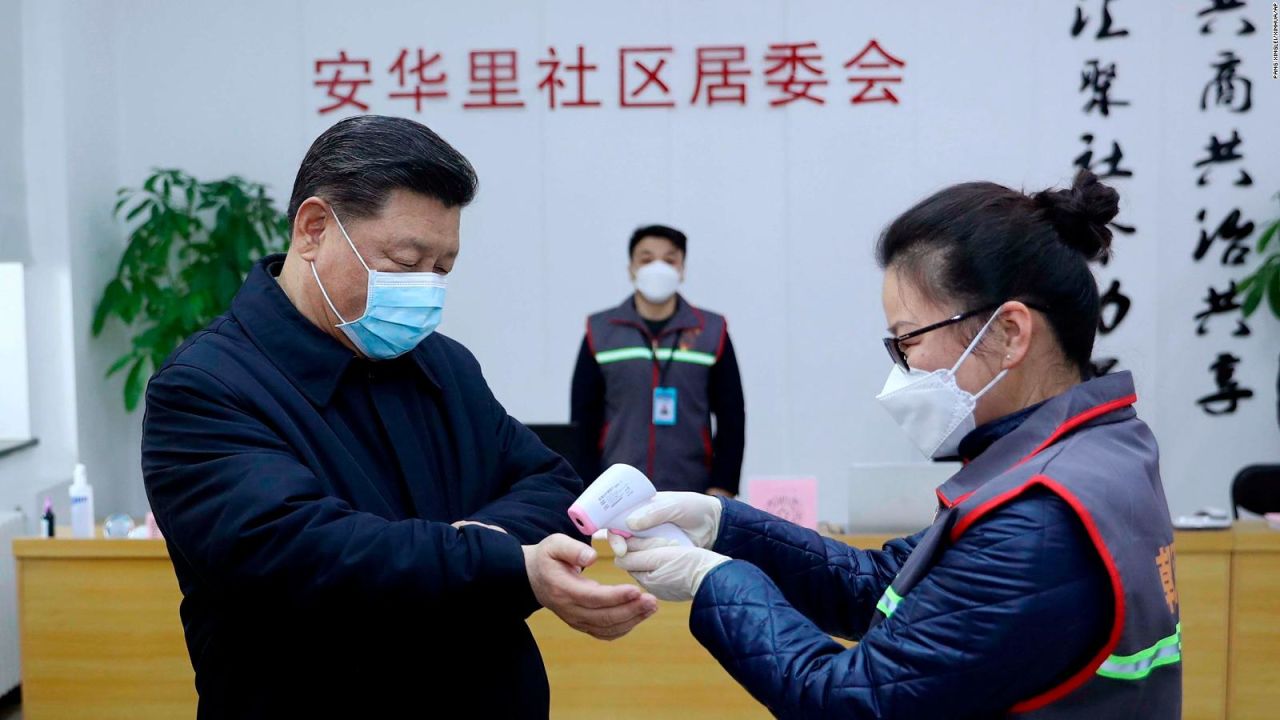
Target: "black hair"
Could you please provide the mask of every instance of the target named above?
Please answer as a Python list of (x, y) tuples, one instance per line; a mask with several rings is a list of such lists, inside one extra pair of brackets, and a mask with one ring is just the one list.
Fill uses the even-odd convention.
[(936, 302), (960, 312), (1016, 300), (1041, 307), (1069, 363), (1078, 369), (1083, 380), (1092, 376), (1090, 361), (1100, 317), (1099, 289), (1087, 262), (1110, 258), (1112, 234), (1107, 225), (1118, 213), (1118, 193), (1087, 170), (1080, 170), (1069, 189), (1049, 189), (1029, 195), (991, 182), (973, 182), (951, 186), (925, 199), (893, 221), (882, 234), (876, 247), (877, 261), (882, 269), (894, 268), (911, 276), (919, 289)]
[(318, 196), (330, 203), (343, 217), (366, 218), (379, 213), (393, 190), (404, 189), (436, 199), (449, 208), (465, 206), (471, 202), (478, 188), (477, 174), (466, 158), (426, 126), (409, 119), (375, 115), (360, 115), (341, 120), (325, 131), (314, 141), (303, 159), (297, 174), (287, 212), (291, 224), (302, 203), (309, 197)]
[(643, 238), (650, 237), (657, 237), (667, 239), (675, 245), (682, 255), (687, 255), (687, 237), (683, 232), (667, 226), (655, 224), (638, 228), (632, 234), (629, 242), (628, 255), (633, 256), (636, 247)]

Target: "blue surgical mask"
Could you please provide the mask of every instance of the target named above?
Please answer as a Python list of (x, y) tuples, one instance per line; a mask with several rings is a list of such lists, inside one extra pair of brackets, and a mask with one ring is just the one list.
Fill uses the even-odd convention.
[(441, 320), (448, 280), (440, 274), (427, 272), (384, 272), (371, 269), (360, 255), (340, 221), (334, 213), (338, 227), (368, 274), (365, 311), (359, 318), (348, 321), (342, 317), (327, 294), (312, 261), (312, 273), (328, 305), (341, 322), (337, 325), (360, 352), (368, 358), (380, 360), (395, 358), (414, 349), (437, 328)]

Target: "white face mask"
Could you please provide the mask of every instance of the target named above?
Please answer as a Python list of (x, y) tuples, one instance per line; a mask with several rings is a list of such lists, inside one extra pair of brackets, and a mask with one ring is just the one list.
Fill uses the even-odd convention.
[(681, 283), (679, 271), (672, 265), (664, 261), (658, 260), (647, 263), (636, 271), (635, 286), (644, 298), (652, 303), (659, 304), (667, 302), (676, 292)]
[(961, 440), (976, 427), (974, 412), (977, 400), (990, 390), (1007, 374), (1008, 370), (1001, 370), (992, 381), (976, 394), (970, 393), (957, 386), (956, 373), (963, 363), (972, 353), (989, 327), (999, 314), (998, 309), (970, 344), (953, 367), (927, 372), (914, 368), (906, 373), (895, 363), (881, 392), (876, 398), (925, 456), (935, 459), (956, 456)]

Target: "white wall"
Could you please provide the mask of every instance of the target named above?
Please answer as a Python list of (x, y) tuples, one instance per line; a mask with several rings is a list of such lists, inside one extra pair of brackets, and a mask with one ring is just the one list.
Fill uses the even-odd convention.
[[(125, 506), (120, 498), (138, 484), (136, 418), (124, 418), (116, 405), (113, 413), (94, 418), (81, 410), (107, 406), (109, 396), (120, 391), (101, 381), (111, 340), (89, 342), (89, 307), (101, 286), (93, 273), (114, 265), (119, 235), (106, 217), (116, 182), (113, 138), (101, 133), (112, 130), (115, 100), (108, 77), (116, 64), (104, 49), (111, 35), (100, 30), (111, 17), (111, 6), (95, 3), (26, 2), (22, 6), (24, 143), (28, 217), (40, 219), (30, 224), (30, 259), (24, 275), (31, 435), (39, 439), (39, 446), (0, 460), (0, 507), (21, 506), (31, 520), (37, 512), (38, 493), (69, 478), (73, 464), (81, 457), (94, 468), (92, 480), (100, 486), (99, 512)], [(55, 507), (65, 511), (66, 498), (55, 495)], [(112, 249), (95, 255), (95, 242)]]
[[(374, 112), (405, 112), (385, 99), (385, 70), (401, 47), (429, 46), (445, 53), (452, 97), (420, 117), (471, 158), (481, 175), (481, 195), (463, 217), (463, 248), (443, 329), (476, 351), (499, 398), (524, 421), (566, 420), (570, 374), (586, 313), (617, 303), (626, 293), (625, 240), (639, 223), (669, 222), (690, 234), (688, 298), (727, 315), (741, 361), (748, 404), (747, 475), (814, 474), (821, 479), (822, 518), (844, 519), (851, 462), (913, 460), (913, 450), (872, 401), (887, 371), (872, 245), (881, 228), (917, 199), (952, 182), (983, 178), (1031, 190), (1068, 181), (1084, 129), (1119, 138), (1137, 177), (1120, 185), (1124, 218), (1140, 227), (1139, 236), (1117, 240), (1118, 259), (1103, 276), (1120, 276), (1135, 305), (1123, 329), (1102, 343), (1138, 375), (1141, 411), (1163, 443), (1165, 484), (1175, 513), (1225, 501), (1230, 475), (1249, 462), (1280, 460), (1275, 391), (1280, 324), (1259, 315), (1249, 340), (1226, 339), (1221, 320), (1210, 338), (1196, 338), (1192, 320), (1208, 283), (1220, 284), (1229, 272), (1191, 262), (1198, 204), (1238, 205), (1256, 221), (1275, 216), (1279, 138), (1263, 124), (1279, 110), (1262, 31), (1249, 40), (1200, 38), (1193, 3), (1150, 0), (1115, 6), (1134, 37), (1102, 46), (1067, 36), (1073, 8), (1016, 2), (930, 2), (910, 9), (838, 2), (469, 3), (229, 2), (202, 5), (145, 0), (115, 3), (24, 2), (27, 141), (31, 215), (47, 236), (28, 275), (29, 319), (32, 292), (57, 293), (58, 319), (33, 331), (33, 370), (60, 374), (61, 390), (33, 389), (33, 410), (52, 392), (62, 422), (71, 407), (74, 427), (66, 451), (86, 458), (100, 487), (99, 511), (144, 508), (136, 457), (140, 416), (122, 414), (119, 381), (102, 381), (102, 372), (125, 345), (120, 333), (89, 339), (90, 312), (124, 242), (107, 212), (115, 186), (138, 183), (152, 166), (177, 166), (207, 179), (233, 173), (267, 182), (283, 205), (306, 145), (338, 117), (316, 115), (321, 98), (310, 63), (341, 50), (374, 57), (382, 92), (372, 94)], [(817, 39), (827, 55), (829, 105), (774, 110), (765, 107), (758, 76), (765, 44)], [(755, 76), (749, 108), (690, 108), (693, 48), (714, 43), (747, 43)], [(670, 74), (681, 106), (671, 112), (616, 109), (617, 47), (649, 43), (675, 46)], [(582, 42), (602, 68), (592, 83), (604, 109), (546, 112), (532, 63), (552, 43), (565, 55)], [(849, 107), (839, 64), (872, 37), (908, 63), (901, 107)], [(463, 112), (467, 49), (518, 48), (524, 111)], [(1236, 47), (1254, 84), (1253, 113), (1229, 118), (1200, 114), (1195, 106), (1219, 45)], [(1209, 135), (1232, 127), (1244, 134), (1253, 189), (1195, 188), (1191, 167)], [(1114, 55), (1122, 74), (1116, 89), (1135, 105), (1100, 125), (1082, 115), (1076, 89), (1084, 56)], [(1193, 401), (1214, 388), (1207, 366), (1225, 348), (1244, 358), (1237, 378), (1257, 394), (1232, 418), (1207, 418)], [(74, 360), (41, 356), (71, 350)]]
[(28, 257), (26, 243), (26, 223), (23, 162), (22, 101), (22, 37), (21, 4), (18, 0), (0, 0), (0, 98), (4, 99), (0, 104), (0, 262), (24, 260)]

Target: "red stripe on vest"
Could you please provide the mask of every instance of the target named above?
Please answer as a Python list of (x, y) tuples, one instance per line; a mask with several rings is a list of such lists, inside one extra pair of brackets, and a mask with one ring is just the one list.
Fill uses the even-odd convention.
[[(1038, 695), (1015, 704), (1009, 712), (1024, 713), (1040, 709), (1065, 696), (1089, 680), (1118, 644), (1124, 626), (1125, 604), (1123, 585), (1119, 573), (1090, 513), (1074, 494), (1046, 475), (1036, 475), (1020, 486), (996, 496), (974, 509), (953, 527), (949, 537), (953, 543), (963, 532), (988, 513), (1038, 485), (1046, 488), (1055, 493), (1069, 505), (1080, 519), (1106, 569), (1112, 586), (1115, 605), (1113, 624), (1106, 644), (1087, 664), (1060, 684)], [(1117, 403), (1109, 403), (1069, 420), (1062, 428), (1087, 415), (1091, 416), (1080, 423), (1101, 413), (1093, 412)], [(1062, 435), (1061, 427), (1054, 437)]]
[[(689, 304), (689, 308), (691, 309), (698, 319), (698, 326), (694, 329), (700, 333), (705, 329), (706, 322), (703, 313), (697, 308)], [(663, 332), (669, 332), (668, 330)]]
[(1124, 397), (1096, 406), (1069, 419), (1059, 426), (1051, 435), (1029, 454), (1009, 469), (1018, 467), (1031, 459), (1065, 435), (1086, 423), (1098, 417), (1134, 404), (1138, 400), (1135, 393)]
[(934, 491), (944, 507), (950, 508), (963, 502), (973, 495), (976, 491), (971, 491), (960, 496), (954, 501), (949, 500), (942, 492), (940, 488)]
[[(653, 411), (651, 407), (651, 418), (649, 424), (649, 441), (647, 455), (647, 470), (646, 474), (651, 480), (655, 475), (656, 454), (657, 448), (656, 425), (653, 421), (652, 416)], [(660, 381), (660, 374), (656, 361), (653, 369), (652, 376), (651, 405), (656, 395), (656, 390), (658, 389)]]

